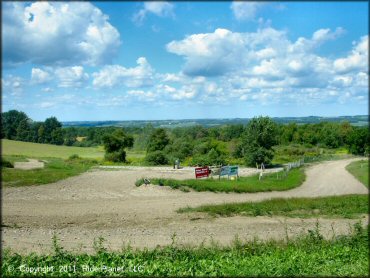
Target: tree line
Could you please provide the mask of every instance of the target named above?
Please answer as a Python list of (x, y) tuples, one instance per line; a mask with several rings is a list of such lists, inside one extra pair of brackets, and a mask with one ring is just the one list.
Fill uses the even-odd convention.
[(42, 122), (34, 122), (23, 112), (12, 110), (1, 114), (2, 127), (1, 132), (1, 138), (31, 142), (83, 147), (104, 145), (106, 152), (106, 159), (113, 161), (126, 161), (126, 149), (128, 148), (139, 151), (146, 151), (146, 163), (156, 165), (173, 163), (177, 158), (192, 165), (226, 164), (233, 160), (238, 160), (253, 166), (257, 163), (270, 163), (274, 156), (274, 146), (295, 144), (307, 147), (316, 147), (334, 149), (340, 147), (346, 147), (352, 153), (358, 155), (364, 155), (369, 153), (369, 132), (367, 127), (356, 127), (344, 121), (339, 123), (325, 122), (299, 125), (295, 123), (279, 124), (268, 117), (255, 117), (245, 125), (240, 124), (211, 127), (197, 126), (169, 128), (155, 128), (149, 124), (143, 127), (69, 127), (63, 128), (61, 123), (55, 117), (51, 117)]

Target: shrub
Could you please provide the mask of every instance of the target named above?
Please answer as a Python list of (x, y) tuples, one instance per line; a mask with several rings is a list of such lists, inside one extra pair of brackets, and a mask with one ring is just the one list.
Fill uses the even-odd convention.
[(79, 155), (77, 154), (72, 154), (71, 157), (70, 155), (68, 159), (71, 160), (75, 160), (80, 159)]
[(106, 159), (104, 160), (115, 162), (125, 162), (126, 160), (126, 153), (124, 149), (120, 149), (120, 150), (113, 152), (106, 152), (104, 158)]
[(6, 160), (2, 158), (1, 159), (1, 168), (14, 168), (14, 166), (11, 162)]
[(165, 165), (169, 163), (167, 156), (161, 151), (156, 151), (152, 152), (149, 152), (146, 157), (145, 159), (148, 164), (151, 165)]

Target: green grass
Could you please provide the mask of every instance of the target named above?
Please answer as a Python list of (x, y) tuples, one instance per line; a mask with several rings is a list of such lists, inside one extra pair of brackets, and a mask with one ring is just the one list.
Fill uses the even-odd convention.
[[(105, 152), (103, 146), (95, 147), (82, 147), (64, 146), (60, 146), (48, 144), (43, 144), (10, 140), (3, 139), (1, 140), (2, 146), (2, 155), (7, 156), (23, 158), (23, 160), (16, 160), (19, 161), (26, 161), (25, 157), (26, 158), (47, 158), (49, 157), (66, 159), (75, 154), (83, 158), (89, 158), (93, 159), (102, 160), (104, 157)], [(145, 151), (135, 151), (127, 150), (127, 159), (129, 164), (134, 165), (141, 165), (141, 162), (144, 161), (145, 155)], [(125, 163), (120, 163), (121, 165)]]
[[(96, 164), (96, 161), (85, 159), (81, 159), (65, 160), (58, 158), (48, 158), (45, 164), (45, 168), (41, 169), (27, 170), (23, 170), (11, 168), (2, 168), (2, 186), (21, 186), (38, 185), (50, 183), (73, 176), (77, 175), (86, 171)], [(7, 160), (10, 156), (6, 156)]]
[[(236, 180), (230, 180), (224, 179), (218, 180), (218, 178), (181, 180), (167, 179), (149, 178), (152, 184), (168, 186), (174, 189), (178, 189), (186, 191), (190, 188), (199, 191), (226, 192), (236, 192), (240, 193), (249, 192), (282, 191), (294, 188), (302, 184), (305, 179), (305, 174), (303, 168), (297, 169), (297, 168), (290, 171), (286, 177), (282, 178), (282, 173), (279, 173), (279, 179), (277, 179), (277, 173), (265, 175), (260, 182), (258, 175), (247, 177), (241, 177)], [(141, 181), (139, 179), (135, 185), (139, 186)]]
[(48, 157), (61, 158), (66, 159), (72, 155), (75, 154), (79, 155), (80, 157), (100, 159), (104, 157), (104, 151), (102, 147), (81, 147), (61, 146), (46, 144), (42, 144), (27, 142), (16, 141), (12, 140), (3, 139), (1, 140), (2, 146), (2, 155), (18, 155), (28, 157)]
[(362, 160), (360, 161), (356, 161), (349, 164), (346, 168), (352, 175), (367, 187), (369, 188), (369, 161), (367, 160)]
[(211, 214), (209, 215), (232, 216), (236, 215), (253, 216), (281, 216), (307, 218), (323, 216), (326, 217), (334, 217), (355, 218), (360, 216), (369, 212), (369, 199), (367, 195), (346, 195), (344, 196), (339, 196), (312, 198), (292, 198), (286, 199), (280, 198), (263, 201), (255, 203), (255, 202), (236, 203), (216, 205), (207, 205), (194, 208), (182, 208), (177, 211), (181, 213), (186, 212), (203, 212)]
[[(334, 236), (330, 239), (323, 239), (318, 227), (297, 238), (286, 241), (274, 241), (262, 242), (257, 240), (246, 242), (236, 239), (232, 245), (227, 247), (220, 247), (215, 243), (210, 246), (203, 245), (196, 247), (179, 246), (175, 243), (162, 249), (158, 247), (153, 250), (135, 250), (129, 247), (125, 247), (119, 252), (107, 252), (102, 238), (94, 245), (96, 254), (74, 254), (64, 251), (55, 237), (53, 240), (54, 250), (53, 254), (43, 255), (34, 254), (26, 255), (20, 255), (12, 252), (8, 249), (3, 252), (1, 273), (3, 277), (17, 277), (29, 275), (29, 273), (20, 271), (26, 266), (35, 268), (49, 266), (49, 271), (44, 273), (36, 271), (35, 276), (70, 276), (74, 277), (87, 276), (208, 276), (216, 277), (225, 276), (317, 276), (369, 276), (369, 265), (368, 232), (358, 223), (352, 229), (352, 234), (345, 236)], [(106, 269), (115, 267), (117, 271), (110, 271)], [(84, 265), (88, 266), (89, 270), (83, 270)]]

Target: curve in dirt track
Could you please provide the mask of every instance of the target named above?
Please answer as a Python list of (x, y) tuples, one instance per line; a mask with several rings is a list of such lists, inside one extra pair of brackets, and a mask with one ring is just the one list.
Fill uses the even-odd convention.
[[(257, 235), (266, 238), (280, 238), (285, 235), (283, 225), (288, 225), (292, 230), (293, 235), (315, 223), (312, 218), (307, 220), (264, 217), (253, 218), (249, 217), (211, 218), (202, 214), (177, 214), (176, 209), (183, 207), (230, 202), (259, 201), (272, 198), (311, 197), (352, 194), (368, 194), (368, 189), (350, 174), (344, 167), (356, 159), (331, 161), (309, 166), (306, 170), (307, 178), (301, 186), (288, 191), (256, 193), (230, 193), (192, 192), (186, 193), (166, 187), (150, 186), (134, 187), (135, 180), (142, 177), (161, 177), (185, 179), (194, 177), (193, 171), (147, 170), (93, 171), (48, 185), (14, 188), (3, 188), (3, 222), (10, 226), (20, 226), (20, 229), (4, 229), (4, 244), (17, 250), (23, 249), (42, 252), (51, 244), (45, 242), (45, 237), (51, 237), (49, 233), (58, 232), (67, 246), (71, 248), (79, 242), (85, 246), (92, 246), (93, 238), (101, 235), (108, 239), (113, 249), (120, 248), (122, 241), (130, 241), (135, 247), (153, 247), (170, 243), (171, 235), (176, 232), (180, 242), (197, 244), (210, 237), (223, 243), (229, 243), (236, 234), (247, 237)], [(338, 233), (345, 233), (351, 220), (336, 220)], [(331, 230), (332, 220), (320, 219), (324, 229)]]

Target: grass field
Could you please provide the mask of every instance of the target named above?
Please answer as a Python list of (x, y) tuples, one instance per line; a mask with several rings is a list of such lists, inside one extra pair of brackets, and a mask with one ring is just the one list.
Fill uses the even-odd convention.
[[(28, 170), (24, 170), (11, 168), (2, 168), (2, 186), (21, 186), (38, 185), (50, 183), (73, 176), (77, 175), (86, 171), (92, 166), (97, 164), (97, 162), (92, 160), (86, 159), (81, 159), (65, 160), (58, 158), (49, 158), (45, 164), (45, 168), (41, 169)], [(12, 162), (17, 161), (21, 161), (24, 159), (21, 157), (4, 156), (5, 159)]]
[(369, 188), (369, 161), (367, 160), (362, 160), (360, 161), (356, 161), (349, 164), (346, 168), (352, 175), (367, 187)]
[(186, 212), (203, 212), (211, 214), (209, 215), (232, 216), (236, 215), (253, 216), (281, 216), (307, 218), (314, 217), (332, 217), (355, 218), (360, 216), (369, 212), (369, 197), (366, 195), (348, 195), (344, 196), (339, 196), (312, 198), (292, 198), (286, 199), (278, 198), (255, 203), (251, 202), (216, 205), (207, 205), (194, 208), (182, 208), (177, 211), (181, 213)]
[[(302, 168), (291, 170), (287, 176), (282, 178), (280, 172), (279, 177), (281, 178), (277, 179), (277, 173), (265, 175), (261, 181), (258, 175), (247, 177), (241, 177), (236, 180), (228, 180), (224, 179), (218, 180), (217, 178), (213, 179), (193, 179), (185, 180), (163, 179), (154, 178), (150, 180), (152, 184), (168, 186), (174, 189), (179, 189), (183, 191), (188, 191), (190, 188), (199, 191), (226, 192), (236, 192), (240, 193), (245, 192), (254, 192), (277, 191), (292, 189), (302, 184), (305, 179), (305, 174)], [(141, 179), (136, 182), (137, 187), (144, 183), (142, 179)]]
[(60, 158), (66, 159), (75, 153), (81, 157), (88, 158), (100, 159), (104, 157), (104, 151), (102, 147), (79, 147), (61, 146), (46, 144), (42, 144), (27, 142), (16, 141), (12, 140), (3, 139), (1, 140), (2, 146), (2, 155), (19, 155), (28, 157), (43, 158), (49, 157)]
[[(3, 139), (1, 140), (2, 146), (2, 155), (11, 156), (19, 156), (31, 158), (45, 158), (49, 157), (66, 159), (75, 154), (83, 158), (89, 158), (101, 160), (104, 156), (105, 152), (102, 146), (96, 147), (83, 147), (61, 146), (54, 145), (48, 144), (42, 144)], [(129, 162), (138, 163), (145, 157), (145, 152), (133, 151), (127, 150), (127, 159)]]
[[(179, 247), (175, 242), (169, 246), (152, 250), (134, 250), (128, 247), (123, 248), (121, 252), (107, 252), (103, 239), (97, 240), (94, 246), (97, 254), (74, 254), (64, 251), (54, 236), (53, 241), (54, 253), (49, 255), (17, 255), (6, 249), (3, 253), (1, 273), (3, 277), (31, 275), (25, 271), (25, 266), (33, 268), (35, 276), (68, 276), (72, 277), (89, 276), (208, 276), (216, 277), (225, 276), (315, 276), (361, 276), (366, 277), (369, 273), (369, 267), (368, 231), (363, 229), (359, 223), (352, 227), (352, 235), (335, 237), (328, 240), (323, 239), (318, 227), (295, 239), (289, 239), (285, 241), (275, 241), (261, 242), (257, 241), (243, 242), (236, 238), (233, 244), (228, 247), (220, 247), (216, 243), (211, 246), (187, 247)], [(50, 266), (47, 271), (45, 266)]]

